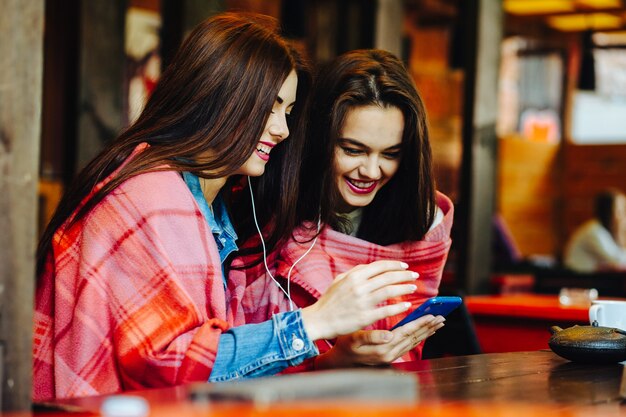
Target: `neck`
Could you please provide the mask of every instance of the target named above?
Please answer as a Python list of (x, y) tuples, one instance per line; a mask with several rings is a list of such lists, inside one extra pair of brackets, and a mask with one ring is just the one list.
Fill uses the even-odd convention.
[(362, 213), (362, 207), (357, 207), (359, 208), (354, 208), (350, 211), (339, 214), (349, 221), (348, 229), (341, 232), (348, 234), (355, 237), (357, 233), (360, 226)]
[(207, 179), (200, 177), (199, 179), (201, 188), (204, 196), (208, 204), (212, 204), (212, 203), (219, 192), (226, 182), (227, 177), (223, 177), (214, 179)]
[(336, 209), (335, 212), (337, 213), (346, 215), (360, 208), (361, 207), (357, 207), (351, 206), (342, 201), (336, 205)]

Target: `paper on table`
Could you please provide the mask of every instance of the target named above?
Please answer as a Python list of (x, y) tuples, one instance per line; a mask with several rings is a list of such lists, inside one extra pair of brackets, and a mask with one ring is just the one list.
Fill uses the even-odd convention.
[(404, 373), (389, 369), (360, 369), (319, 371), (258, 378), (254, 379), (213, 383), (203, 383), (191, 385), (190, 394), (193, 401), (223, 400), (252, 402), (256, 404), (267, 404), (286, 401), (319, 400), (335, 401), (340, 400), (378, 401), (387, 401), (395, 403), (416, 403), (419, 395), (418, 388), (418, 381), (415, 375)]

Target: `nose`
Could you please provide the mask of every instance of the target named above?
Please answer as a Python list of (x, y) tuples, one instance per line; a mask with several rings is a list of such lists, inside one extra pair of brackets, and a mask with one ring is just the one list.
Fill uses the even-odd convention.
[(286, 117), (284, 114), (274, 113), (270, 115), (269, 133), (279, 141), (279, 142), (285, 139), (289, 136), (289, 129), (287, 123)]
[(376, 180), (380, 179), (381, 175), (381, 170), (378, 156), (373, 155), (369, 155), (363, 162), (359, 167), (359, 175), (369, 179)]

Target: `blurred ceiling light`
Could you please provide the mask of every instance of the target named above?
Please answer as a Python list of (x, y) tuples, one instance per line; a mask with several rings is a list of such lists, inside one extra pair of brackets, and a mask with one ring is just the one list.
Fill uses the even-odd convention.
[(504, 0), (503, 6), (505, 11), (508, 13), (520, 15), (530, 15), (554, 13), (575, 11), (573, 0)]
[(586, 14), (577, 14), (558, 16), (552, 16), (547, 19), (550, 26), (561, 31), (573, 31), (596, 30), (620, 28), (623, 24), (622, 18), (613, 14), (603, 13), (590, 13)]
[(504, 9), (507, 13), (519, 15), (541, 15), (584, 11), (608, 9), (618, 9), (624, 7), (623, 0), (504, 0), (503, 5)]
[(599, 9), (615, 8), (619, 8), (623, 7), (622, 0), (576, 0), (576, 5), (588, 8)]

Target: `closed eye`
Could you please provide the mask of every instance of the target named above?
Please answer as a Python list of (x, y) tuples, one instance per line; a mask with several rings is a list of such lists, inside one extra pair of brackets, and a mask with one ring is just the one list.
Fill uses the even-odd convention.
[(401, 155), (401, 152), (397, 151), (393, 151), (395, 152), (384, 152), (383, 154), (384, 158), (396, 160), (394, 159), (399, 159)]
[(341, 146), (342, 151), (347, 155), (352, 156), (354, 156), (362, 154), (364, 152), (360, 149), (343, 146)]
[[(280, 101), (277, 99), (275, 104), (271, 111), (271, 114), (276, 114), (280, 105), (281, 103), (282, 105), (282, 99), (280, 99)], [(287, 118), (290, 117), (294, 107), (295, 103), (292, 103), (286, 110), (285, 115)]]

